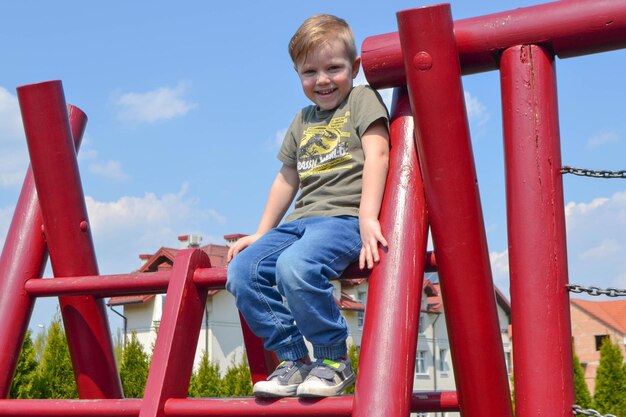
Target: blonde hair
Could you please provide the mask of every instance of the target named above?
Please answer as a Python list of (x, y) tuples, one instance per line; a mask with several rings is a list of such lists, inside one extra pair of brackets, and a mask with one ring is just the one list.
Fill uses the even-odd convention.
[(297, 64), (305, 61), (309, 52), (332, 40), (339, 40), (344, 44), (347, 55), (351, 62), (355, 61), (357, 57), (356, 48), (352, 31), (349, 25), (345, 20), (332, 15), (324, 14), (319, 14), (311, 17), (305, 20), (290, 40), (288, 48), (290, 56), (294, 64)]

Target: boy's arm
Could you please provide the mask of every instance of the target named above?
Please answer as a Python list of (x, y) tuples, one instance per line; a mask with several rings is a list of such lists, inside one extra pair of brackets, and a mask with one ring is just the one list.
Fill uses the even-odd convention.
[(297, 171), (294, 167), (290, 167), (283, 165), (272, 184), (263, 214), (259, 223), (257, 230), (254, 234), (241, 238), (234, 244), (229, 249), (227, 256), (227, 263), (241, 251), (258, 239), (264, 234), (279, 223), (289, 208), (298, 190), (299, 184), (299, 177)]
[(381, 206), (388, 168), (389, 154), (389, 133), (385, 122), (381, 119), (371, 124), (362, 136), (361, 140), (365, 158), (362, 180), (362, 192), (359, 213), (360, 232), (363, 246), (360, 254), (359, 265), (362, 270), (365, 266), (372, 268), (380, 259), (378, 249), (378, 243), (387, 248), (387, 242), (382, 234), (378, 218)]

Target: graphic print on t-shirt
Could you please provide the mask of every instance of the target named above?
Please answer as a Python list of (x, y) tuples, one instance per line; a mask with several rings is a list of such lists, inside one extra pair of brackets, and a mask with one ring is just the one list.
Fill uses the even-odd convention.
[(348, 119), (350, 112), (346, 112), (344, 116), (340, 116), (332, 118), (328, 125), (311, 126), (304, 131), (300, 142), (298, 155), (297, 168), (300, 178), (303, 179), (311, 175), (343, 169), (349, 169), (353, 166), (349, 162), (352, 158), (349, 149), (348, 143), (341, 139), (350, 137), (350, 133), (342, 130)]

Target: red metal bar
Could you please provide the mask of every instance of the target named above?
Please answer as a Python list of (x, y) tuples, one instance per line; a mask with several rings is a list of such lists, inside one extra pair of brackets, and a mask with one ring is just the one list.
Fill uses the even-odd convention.
[(254, 334), (245, 320), (243, 315), (239, 314), (245, 349), (250, 370), (252, 383), (265, 380), (273, 371), (277, 366), (279, 362), (277, 357), (274, 352), (269, 351), (264, 348), (263, 340)]
[(141, 294), (154, 294), (165, 293), (171, 276), (171, 271), (159, 271), (152, 273), (140, 273), (136, 272), (128, 274), (74, 277), (62, 277), (51, 279), (32, 279), (26, 282), (24, 289), (30, 297), (43, 297), (77, 295), (91, 295), (100, 298), (124, 295)]
[[(539, 44), (548, 45), (561, 58), (565, 58), (617, 49), (626, 48), (626, 2), (611, 0), (577, 0), (575, 1), (559, 1), (473, 18), (459, 20), (454, 23), (454, 30), (460, 62), (464, 74), (493, 70), (498, 67), (500, 55), (506, 48), (522, 44)], [(364, 73), (370, 84), (376, 88), (392, 87), (406, 85), (406, 80), (398, 32), (365, 38), (361, 49)]]
[(207, 291), (198, 289), (193, 282), (194, 271), (198, 268), (205, 268), (210, 267), (210, 261), (206, 253), (198, 249), (188, 249), (179, 252), (174, 261), (170, 283), (168, 287), (165, 304), (144, 393), (144, 397), (148, 401), (142, 401), (139, 417), (160, 417), (164, 415), (165, 402), (171, 398), (185, 398), (188, 392), (188, 388), (193, 369), (193, 364), (207, 297)]
[[(63, 90), (60, 80), (18, 87), (17, 92), (31, 160), (34, 181), (37, 189), (53, 271), (58, 276), (97, 275), (98, 271), (80, 179)], [(90, 297), (64, 297), (59, 299), (80, 398), (120, 398), (122, 394), (104, 303)], [(95, 354), (100, 360), (92, 360)]]
[[(270, 415), (274, 417), (338, 416), (349, 417), (352, 407), (353, 396), (341, 396), (316, 400), (305, 400), (293, 398), (287, 398), (275, 400), (262, 400), (251, 398), (231, 398), (169, 399), (165, 405), (165, 417), (190, 417), (229, 416), (250, 417)], [(143, 399), (125, 399), (116, 400), (0, 400), (0, 416), (49, 417), (57, 417), (61, 416), (78, 417), (138, 416)], [(412, 412), (449, 412), (458, 411), (458, 404), (456, 392), (428, 392), (412, 393)]]
[[(156, 272), (132, 272), (128, 274), (102, 275), (90, 275), (84, 276), (48, 278), (44, 279), (32, 278), (21, 284), (30, 298), (89, 294), (99, 298), (136, 294), (152, 294), (165, 293), (171, 276), (171, 271), (158, 271)], [(224, 289), (226, 280), (226, 268), (220, 267), (213, 267), (209, 268), (198, 268), (194, 273), (193, 279), (196, 286), (206, 289)], [(359, 270), (357, 266), (351, 266), (339, 279), (368, 278), (371, 270)], [(433, 272), (437, 270), (436, 260), (433, 252), (426, 252), (425, 272)]]
[[(10, 390), (11, 382), (34, 305), (34, 300), (23, 291), (25, 281), (32, 278), (40, 278), (43, 274), (47, 260), (47, 250), (44, 236), (42, 231), (43, 223), (31, 168), (29, 166), (0, 258), (0, 317), (6, 318), (0, 329), (0, 398), (5, 398)], [(85, 113), (75, 106), (67, 105), (72, 135), (76, 149), (79, 149), (87, 119)]]
[[(437, 259), (456, 383), (463, 417), (510, 417), (512, 413), (510, 395), (494, 292), (480, 200), (464, 101), (460, 69), (449, 4), (399, 12), (397, 16), (416, 131), (416, 138), (431, 228)], [(485, 400), (488, 391), (489, 401)]]
[(139, 415), (139, 409), (143, 400), (137, 399), (121, 399), (87, 400), (41, 399), (6, 399), (0, 401), (0, 416), (22, 417), (109, 417), (113, 416), (128, 417), (135, 417)]
[(390, 131), (391, 149), (388, 178), (380, 216), (381, 227), (389, 243), (389, 249), (381, 254), (380, 263), (372, 270), (368, 284), (367, 303), (354, 405), (352, 416), (357, 417), (409, 416), (415, 363), (418, 327), (428, 232), (428, 223), (422, 181), (413, 136), (413, 123), (408, 95), (406, 89), (396, 91)]
[(566, 288), (568, 281), (562, 177), (560, 173), (561, 161), (557, 98), (553, 53), (535, 45), (514, 47), (506, 50), (502, 56), (501, 73), (506, 171), (507, 207), (512, 310), (515, 380), (516, 416), (525, 417), (541, 415), (570, 416), (574, 401), (569, 297)]

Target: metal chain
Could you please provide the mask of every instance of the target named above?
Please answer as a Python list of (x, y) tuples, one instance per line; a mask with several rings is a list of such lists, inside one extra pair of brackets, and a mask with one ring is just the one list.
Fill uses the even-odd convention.
[(602, 289), (598, 287), (594, 286), (585, 287), (585, 286), (577, 284), (568, 284), (567, 287), (568, 290), (573, 293), (582, 293), (584, 292), (590, 295), (595, 296), (605, 295), (611, 297), (615, 297), (626, 296), (626, 289), (622, 289), (612, 288)]
[(580, 176), (584, 176), (598, 178), (626, 178), (626, 170), (616, 171), (598, 170), (594, 170), (582, 168), (578, 168), (567, 166), (563, 166), (560, 171), (563, 175), (568, 173)]
[(580, 406), (578, 405), (574, 405), (573, 408), (573, 414), (576, 415), (581, 415), (595, 417), (616, 417), (616, 416), (612, 414), (608, 414), (604, 415), (604, 416), (597, 411), (593, 409), (589, 409), (585, 410)]

